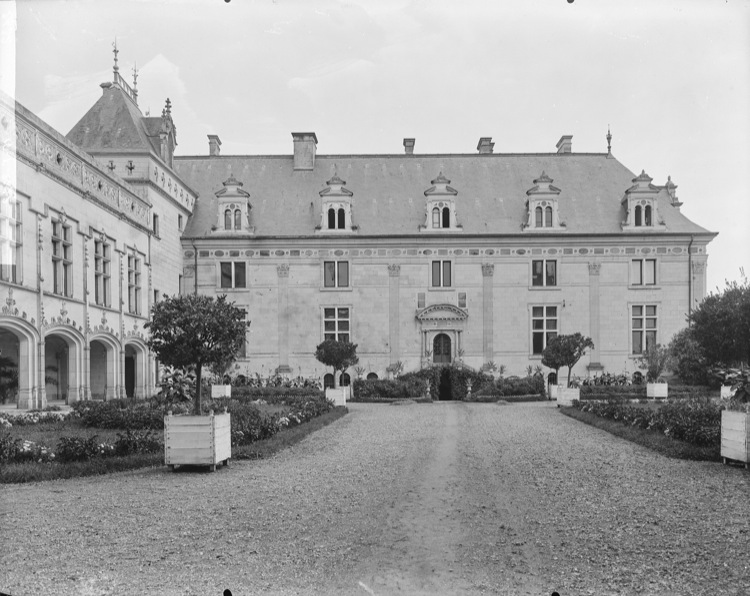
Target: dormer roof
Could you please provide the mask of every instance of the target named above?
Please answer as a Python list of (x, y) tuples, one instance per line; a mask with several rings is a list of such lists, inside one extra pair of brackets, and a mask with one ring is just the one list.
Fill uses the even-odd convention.
[(431, 180), (431, 187), (424, 191), (424, 195), (428, 197), (437, 195), (442, 196), (457, 196), (458, 191), (450, 186), (449, 185), (451, 181), (445, 177), (441, 171), (436, 179)]

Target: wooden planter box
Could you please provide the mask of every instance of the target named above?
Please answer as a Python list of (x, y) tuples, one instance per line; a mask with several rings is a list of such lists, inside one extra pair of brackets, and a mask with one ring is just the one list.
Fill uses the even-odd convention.
[(728, 459), (744, 462), (747, 469), (750, 461), (750, 414), (747, 413), (723, 410), (721, 420), (721, 455), (726, 465)]
[(164, 425), (165, 463), (173, 470), (175, 465), (198, 465), (209, 466), (214, 472), (218, 463), (228, 464), (231, 457), (231, 434), (230, 413), (202, 416), (183, 415), (175, 416), (170, 414), (165, 416)]
[(580, 388), (569, 388), (563, 385), (558, 385), (557, 396), (557, 403), (558, 407), (563, 406), (572, 406), (574, 400), (580, 400)]
[(647, 383), (647, 398), (668, 398), (668, 383)]
[(231, 398), (231, 385), (211, 385), (211, 397), (214, 398), (224, 398), (222, 397)]

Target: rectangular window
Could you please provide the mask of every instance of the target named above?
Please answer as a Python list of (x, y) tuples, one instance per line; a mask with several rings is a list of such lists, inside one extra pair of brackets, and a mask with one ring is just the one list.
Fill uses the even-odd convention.
[(557, 306), (532, 306), (532, 354), (542, 354), (549, 340), (557, 335), (558, 329)]
[(547, 286), (557, 286), (556, 260), (532, 260), (532, 286), (544, 287)]
[(53, 293), (67, 297), (72, 296), (72, 242), (71, 227), (60, 221), (56, 220), (52, 222), (52, 254), (53, 276)]
[(451, 268), (452, 264), (451, 261), (432, 261), (431, 280), (431, 285), (433, 288), (446, 287), (452, 287), (452, 273)]
[(0, 280), (15, 283), (20, 283), (22, 248), (21, 204), (17, 201), (11, 200), (3, 200), (0, 204)]
[(220, 262), (221, 274), (221, 288), (246, 288), (246, 262)]
[(646, 285), (656, 285), (656, 259), (633, 259), (631, 262), (631, 285), (637, 285), (641, 286)]
[(649, 347), (656, 344), (657, 338), (657, 305), (632, 305), (632, 312), (631, 322), (632, 332), (632, 354), (642, 354)]
[(324, 310), (324, 340), (332, 340), (350, 342), (350, 309), (347, 307), (326, 307)]
[(111, 277), (111, 246), (108, 242), (101, 240), (95, 240), (94, 266), (95, 274), (95, 304), (107, 307), (111, 305), (110, 289)]
[[(245, 358), (247, 355), (246, 347), (247, 341), (247, 336), (245, 332), (245, 338), (242, 343), (239, 351), (237, 354), (237, 358)], [(237, 307), (242, 311), (244, 315), (244, 320), (247, 321), (247, 308)]]
[(178, 230), (181, 231), (182, 231), (183, 227), (183, 216), (180, 214), (178, 214)]
[(128, 312), (132, 314), (141, 314), (141, 260), (137, 254), (133, 253), (128, 255), (127, 259), (128, 265)]
[(349, 287), (349, 265), (348, 261), (324, 261), (324, 287), (329, 288), (342, 287)]
[(159, 235), (159, 217), (157, 214), (153, 214), (153, 234), (158, 237)]

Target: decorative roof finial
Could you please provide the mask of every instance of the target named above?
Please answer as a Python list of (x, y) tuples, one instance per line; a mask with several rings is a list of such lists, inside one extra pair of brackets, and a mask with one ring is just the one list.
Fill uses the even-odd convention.
[(608, 132), (606, 136), (608, 144), (607, 149), (607, 153), (609, 157), (611, 154), (611, 142), (612, 136), (610, 131), (610, 127), (608, 124)]
[(171, 102), (169, 98), (167, 98), (166, 101), (165, 107), (166, 115), (169, 117), (171, 117)]
[(118, 51), (117, 46), (116, 37), (115, 40), (112, 45), (113, 47), (114, 61), (114, 65), (113, 70), (115, 74), (117, 74), (119, 70), (118, 61), (118, 57), (119, 49)]
[(137, 82), (138, 74), (137, 63), (138, 62), (134, 63), (133, 71), (133, 90), (135, 95), (137, 96)]

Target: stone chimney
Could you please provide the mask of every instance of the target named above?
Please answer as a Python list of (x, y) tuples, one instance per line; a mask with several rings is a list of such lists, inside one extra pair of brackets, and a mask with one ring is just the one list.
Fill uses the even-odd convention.
[(292, 132), (294, 147), (294, 170), (313, 170), (314, 167), (317, 143), (317, 138), (314, 132)]
[(217, 135), (208, 135), (209, 143), (209, 156), (220, 156), (220, 151), (221, 141)]
[(415, 143), (415, 138), (404, 138), (403, 141), (403, 145), (405, 149), (405, 154), (408, 155), (413, 155)]
[(572, 153), (572, 135), (563, 135), (560, 139), (557, 144), (557, 154), (566, 153)]
[(494, 144), (491, 137), (481, 137), (477, 146), (477, 151), (478, 149), (479, 154), (492, 154), (494, 149)]

